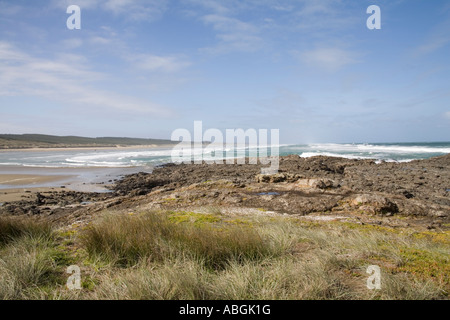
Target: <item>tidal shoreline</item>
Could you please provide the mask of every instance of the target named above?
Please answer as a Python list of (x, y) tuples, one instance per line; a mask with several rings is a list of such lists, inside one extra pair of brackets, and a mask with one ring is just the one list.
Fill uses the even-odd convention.
[(0, 174), (0, 185), (16, 186), (29, 185), (41, 185), (49, 183), (55, 183), (59, 181), (63, 181), (69, 179), (73, 177), (72, 175), (46, 175), (24, 174)]
[(49, 190), (64, 189), (81, 192), (109, 192), (108, 186), (114, 183), (125, 175), (140, 172), (151, 172), (151, 168), (147, 167), (129, 167), (123, 168), (101, 167), (85, 167), (75, 168), (60, 167), (56, 168), (40, 167), (10, 166), (0, 166), (0, 203), (10, 193), (18, 194), (17, 190), (21, 190), (25, 192), (31, 191), (35, 193), (44, 190)]
[[(108, 182), (84, 182), (86, 186), (106, 188), (111, 192), (99, 192), (95, 189), (73, 190), (73, 184), (62, 189), (30, 189), (21, 194), (15, 187), (3, 192), (3, 200), (13, 193), (19, 195), (20, 201), (5, 201), (0, 208), (0, 214), (36, 216), (66, 225), (75, 221), (88, 223), (96, 213), (108, 210), (118, 211), (169, 210), (194, 212), (212, 208), (234, 215), (258, 214), (263, 215), (289, 215), (316, 220), (348, 220), (378, 225), (383, 224), (396, 227), (415, 226), (427, 229), (450, 230), (450, 155), (404, 163), (377, 163), (372, 160), (354, 160), (322, 156), (307, 158), (292, 155), (280, 157), (280, 173), (269, 175), (261, 175), (262, 165), (171, 164), (154, 168), (151, 173), (135, 168), (128, 168), (128, 173), (122, 168), (116, 168), (116, 178), (112, 180), (111, 171)], [(57, 168), (52, 173), (68, 172), (67, 169)], [(82, 168), (91, 174), (99, 168)]]

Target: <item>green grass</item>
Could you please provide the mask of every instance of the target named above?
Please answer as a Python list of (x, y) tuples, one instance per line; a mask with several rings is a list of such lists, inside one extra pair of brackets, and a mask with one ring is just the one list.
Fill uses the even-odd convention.
[(51, 225), (33, 220), (18, 220), (10, 218), (0, 217), (0, 299), (45, 299), (51, 297), (64, 282), (66, 278), (62, 276), (63, 268), (70, 260), (64, 251), (59, 249), (56, 239), (56, 234)]
[(176, 223), (191, 222), (198, 226), (201, 226), (205, 224), (217, 222), (221, 221), (221, 220), (217, 215), (211, 214), (205, 214), (193, 212), (187, 212), (183, 211), (179, 212), (178, 212), (173, 211), (169, 212), (169, 220)]
[[(339, 222), (311, 222), (292, 217), (276, 217), (250, 216), (230, 217), (217, 213), (175, 212), (146, 212), (130, 215), (125, 212), (105, 213), (87, 227), (67, 231), (57, 231), (32, 221), (0, 220), (4, 240), (0, 247), (0, 298), (7, 299), (245, 299), (253, 300), (273, 299), (447, 299), (450, 288), (449, 269), (450, 250), (446, 234), (428, 231), (424, 234), (411, 229), (398, 229)], [(79, 265), (82, 271), (82, 289), (71, 291), (64, 286), (68, 276), (64, 269), (71, 264)], [(381, 290), (369, 290), (366, 286), (368, 275), (365, 271), (369, 265), (378, 265), (381, 269)]]
[(25, 236), (34, 237), (41, 237), (45, 239), (50, 239), (53, 235), (53, 231), (51, 225), (45, 222), (39, 222), (33, 219), (16, 219), (12, 217), (0, 217), (0, 246), (4, 245), (14, 240)]
[(258, 233), (253, 230), (244, 230), (238, 226), (224, 228), (216, 227), (201, 227), (201, 224), (217, 222), (221, 220), (208, 215), (182, 213), (177, 215), (173, 213), (163, 214), (151, 212), (146, 214), (135, 216), (118, 216), (108, 217), (87, 229), (82, 236), (82, 243), (90, 258), (103, 260), (116, 266), (133, 266), (143, 261), (161, 261), (179, 256), (188, 256), (195, 260), (202, 261), (208, 268), (223, 268), (231, 261), (257, 260), (273, 253), (269, 244), (265, 243)]

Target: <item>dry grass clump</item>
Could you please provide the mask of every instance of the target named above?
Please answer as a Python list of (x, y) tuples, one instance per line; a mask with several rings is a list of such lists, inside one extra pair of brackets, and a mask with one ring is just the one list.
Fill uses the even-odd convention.
[(37, 299), (50, 296), (54, 287), (60, 285), (63, 280), (60, 270), (60, 264), (65, 264), (67, 260), (64, 253), (57, 248), (55, 232), (50, 224), (35, 221), (31, 219), (25, 220), (21, 220), (10, 218), (0, 217), (0, 299)]
[(37, 221), (31, 218), (27, 219), (19, 219), (12, 217), (0, 217), (0, 246), (4, 245), (13, 240), (24, 236), (35, 237), (42, 237), (49, 240), (53, 235), (53, 231), (52, 227), (49, 223)]
[(212, 227), (203, 227), (191, 224), (178, 224), (170, 221), (170, 217), (166, 214), (154, 213), (148, 213), (140, 216), (109, 216), (87, 229), (82, 236), (82, 243), (91, 258), (98, 257), (107, 261), (113, 265), (120, 266), (132, 266), (144, 261), (162, 261), (179, 256), (188, 256), (204, 263), (207, 267), (215, 269), (223, 268), (232, 261), (236, 261), (242, 263), (246, 261), (257, 260), (274, 253), (269, 245), (253, 230), (243, 230), (239, 225), (226, 228)]
[[(254, 216), (232, 217), (219, 214), (169, 211), (165, 212), (147, 212), (129, 215), (125, 212), (107, 213), (86, 227), (64, 232), (58, 232), (32, 221), (0, 220), (2, 240), (0, 244), (0, 299), (184, 299), (269, 300), (332, 299), (416, 299), (420, 300), (447, 299), (450, 288), (450, 250), (447, 236), (440, 234), (418, 236), (417, 231), (339, 222), (310, 222), (291, 217), (272, 217)], [(71, 290), (64, 287), (68, 275), (64, 271), (69, 264), (79, 265), (81, 269), (82, 290)], [(366, 285), (369, 276), (366, 272), (368, 265), (378, 265), (381, 270), (381, 290), (369, 290)]]

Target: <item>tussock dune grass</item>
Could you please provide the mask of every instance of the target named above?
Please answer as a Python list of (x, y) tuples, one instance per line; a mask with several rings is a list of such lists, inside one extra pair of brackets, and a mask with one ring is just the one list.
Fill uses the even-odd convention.
[[(225, 216), (219, 212), (209, 213), (164, 211), (129, 214), (125, 212), (108, 212), (85, 227), (67, 231), (48, 229), (29, 221), (19, 223), (0, 219), (3, 241), (0, 245), (0, 299), (248, 299), (252, 300), (267, 299), (447, 299), (450, 286), (450, 249), (448, 245), (448, 233), (424, 233), (409, 229), (397, 229), (342, 222), (313, 222), (285, 216), (275, 217), (254, 216), (236, 217)], [(69, 264), (78, 264), (82, 271), (82, 290), (70, 290), (64, 285), (68, 275), (63, 272)], [(381, 290), (369, 290), (366, 285), (369, 276), (366, 272), (368, 265), (378, 265), (381, 270)]]
[(90, 256), (103, 258), (114, 265), (123, 266), (132, 266), (143, 261), (162, 261), (179, 256), (188, 256), (196, 260), (202, 261), (208, 268), (217, 269), (224, 269), (230, 261), (235, 261), (241, 262), (257, 260), (276, 253), (270, 245), (266, 243), (255, 230), (247, 229), (237, 226), (231, 226), (226, 228), (209, 226), (198, 226), (191, 224), (177, 224), (171, 221), (167, 214), (149, 213), (139, 216), (118, 216), (108, 217), (88, 228), (82, 236), (82, 243)]
[(11, 241), (18, 238), (25, 236), (34, 237), (42, 237), (48, 239), (52, 237), (53, 233), (52, 226), (48, 223), (31, 219), (19, 219), (12, 217), (0, 217), (0, 246), (6, 244)]
[(56, 234), (51, 225), (47, 223), (37, 221), (33, 219), (23, 220), (1, 217), (0, 220), (0, 299), (39, 299), (51, 296), (55, 286), (61, 284), (64, 279), (61, 276), (61, 269), (60, 265), (65, 265), (68, 261), (64, 252), (58, 249), (57, 239)]

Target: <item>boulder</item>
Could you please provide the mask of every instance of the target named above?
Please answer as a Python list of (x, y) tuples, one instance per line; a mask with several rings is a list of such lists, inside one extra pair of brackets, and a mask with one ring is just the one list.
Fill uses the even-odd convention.
[(380, 214), (391, 215), (399, 212), (398, 205), (387, 198), (383, 196), (375, 194), (364, 194), (358, 195), (352, 199), (351, 204), (352, 206), (357, 207), (361, 210), (374, 214)]
[(296, 185), (297, 187), (301, 188), (305, 188), (324, 189), (331, 188), (335, 185), (334, 181), (327, 179), (316, 179), (312, 178), (314, 179), (301, 179), (297, 180)]
[(303, 177), (303, 176), (297, 174), (283, 173), (277, 173), (275, 174), (257, 174), (255, 178), (258, 183), (271, 183), (290, 182), (294, 182)]

